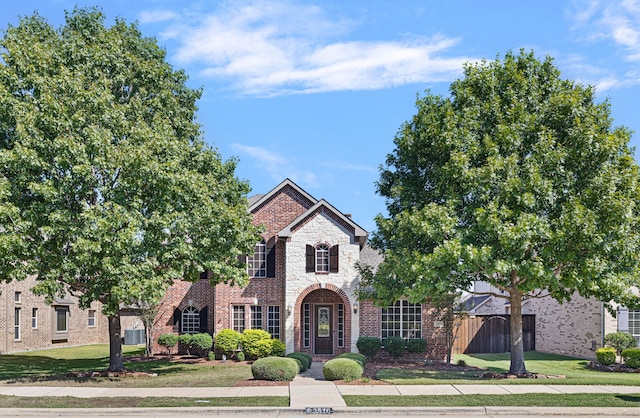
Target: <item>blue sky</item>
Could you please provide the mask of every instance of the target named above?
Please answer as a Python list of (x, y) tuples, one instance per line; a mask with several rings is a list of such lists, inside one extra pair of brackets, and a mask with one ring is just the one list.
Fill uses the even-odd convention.
[(538, 57), (552, 56), (564, 77), (597, 87), (599, 101), (610, 99), (615, 126), (623, 125), (636, 132), (630, 144), (637, 148), (640, 134), (640, 0), (516, 1), (512, 0), (390, 1), (375, 0), (305, 1), (227, 1), (111, 0), (107, 1), (25, 0), (2, 0), (1, 28), (17, 24), (20, 17), (37, 12), (57, 28), (64, 23), (64, 11), (79, 6), (101, 6), (109, 26), (117, 16), (138, 24), (141, 31), (166, 49), (168, 62), (189, 74), (189, 86), (204, 88), (198, 115), (206, 141), (219, 150), (223, 158), (239, 158), (237, 176), (250, 182), (254, 193), (266, 193), (285, 178), (289, 177), (316, 198), (324, 198), (367, 230), (375, 230), (374, 215), (385, 212), (385, 201), (374, 193), (379, 167), (393, 148), (393, 138), (403, 122), (413, 117), (416, 96), (426, 91), (447, 96), (450, 83), (461, 76), (463, 63), (495, 58), (509, 50), (533, 50)]

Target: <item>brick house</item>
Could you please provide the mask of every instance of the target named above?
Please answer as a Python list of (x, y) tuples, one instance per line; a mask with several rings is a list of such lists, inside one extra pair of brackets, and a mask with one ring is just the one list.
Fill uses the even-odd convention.
[[(583, 358), (595, 359), (595, 350), (604, 346), (604, 338), (607, 334), (618, 331), (626, 331), (632, 333), (640, 342), (640, 311), (631, 311), (623, 307), (618, 307), (616, 317), (612, 316), (605, 307), (604, 303), (592, 297), (586, 299), (575, 292), (570, 301), (561, 304), (549, 297), (528, 299), (523, 301), (522, 314), (535, 316), (535, 351), (566, 355)], [(475, 297), (476, 301), (468, 312), (472, 315), (504, 315), (510, 313), (510, 307), (507, 300), (490, 296)], [(489, 292), (500, 293), (500, 291), (483, 282), (476, 282), (473, 290), (479, 292)]]
[(0, 353), (9, 353), (29, 351), (40, 349), (64, 347), (100, 343), (108, 343), (109, 339), (107, 318), (101, 313), (101, 306), (98, 302), (94, 302), (89, 309), (84, 310), (80, 308), (76, 298), (68, 296), (61, 299), (56, 298), (53, 304), (49, 305), (45, 304), (44, 297), (34, 295), (30, 290), (36, 283), (35, 277), (30, 277), (22, 281), (4, 282), (0, 284), (0, 329), (5, 329), (4, 337), (0, 338)]
[[(265, 227), (261, 242), (256, 243), (255, 252), (246, 258), (249, 283), (243, 288), (221, 284), (211, 287), (205, 277), (195, 283), (177, 280), (164, 297), (152, 334), (207, 332), (214, 335), (222, 329), (263, 329), (285, 343), (287, 352), (304, 351), (318, 357), (357, 351), (356, 342), (360, 336), (375, 336), (383, 338), (394, 335), (410, 338), (426, 338), (430, 358), (444, 358), (438, 322), (434, 320), (435, 312), (428, 304), (413, 304), (403, 299), (390, 307), (376, 307), (369, 301), (358, 301), (355, 294), (359, 279), (355, 264), (359, 259), (375, 266), (380, 257), (366, 245), (368, 234), (356, 222), (323, 199), (316, 199), (288, 178), (266, 194), (253, 196), (249, 200), (249, 209), (256, 223)], [(154, 342), (154, 353), (165, 351)]]

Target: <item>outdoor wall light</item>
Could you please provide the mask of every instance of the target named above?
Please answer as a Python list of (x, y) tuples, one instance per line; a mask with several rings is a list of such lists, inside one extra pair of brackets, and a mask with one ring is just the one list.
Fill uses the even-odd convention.
[(354, 314), (357, 314), (359, 306), (359, 304), (356, 300), (356, 302), (354, 302), (353, 306), (353, 310)]
[(292, 305), (288, 305), (287, 308), (287, 316), (290, 316), (292, 312)]

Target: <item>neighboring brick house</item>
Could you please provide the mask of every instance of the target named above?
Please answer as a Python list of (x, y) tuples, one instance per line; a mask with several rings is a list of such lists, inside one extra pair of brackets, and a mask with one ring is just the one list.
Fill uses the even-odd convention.
[(0, 328), (5, 329), (4, 336), (0, 338), (0, 353), (4, 354), (50, 348), (65, 347), (98, 343), (108, 343), (109, 339), (107, 318), (101, 313), (101, 306), (98, 302), (94, 302), (89, 309), (84, 310), (79, 307), (77, 299), (72, 297), (57, 299), (50, 305), (45, 304), (43, 296), (36, 296), (30, 290), (36, 283), (35, 278), (31, 277), (21, 281), (0, 284)]
[[(358, 301), (355, 292), (360, 279), (354, 264), (361, 259), (369, 264), (379, 263), (379, 256), (366, 245), (368, 233), (350, 218), (323, 199), (317, 200), (288, 178), (268, 193), (249, 198), (249, 208), (255, 223), (263, 225), (265, 229), (260, 242), (256, 245), (254, 254), (247, 257), (247, 266), (250, 279), (245, 287), (218, 284), (212, 289), (205, 278), (195, 283), (177, 280), (167, 293), (153, 328), (153, 334), (206, 332), (214, 334), (223, 329), (263, 329), (285, 343), (287, 352), (304, 351), (316, 356), (332, 356), (340, 353), (357, 351), (356, 342), (361, 335), (383, 337), (397, 335), (407, 338), (426, 338), (430, 357), (440, 359), (445, 357), (433, 311), (429, 306), (399, 301), (393, 306), (385, 308), (376, 307), (369, 301)], [(164, 352), (156, 343), (153, 352)]]
[[(550, 297), (540, 298), (533, 298), (523, 301), (522, 310), (522, 315), (535, 315), (535, 351), (553, 353), (591, 359), (595, 359), (595, 350), (603, 346), (605, 335), (618, 331), (629, 331), (640, 341), (640, 311), (630, 311), (625, 308), (618, 308), (615, 319), (605, 308), (605, 304), (594, 298), (585, 298), (575, 292), (570, 301), (561, 304)], [(476, 297), (476, 303), (468, 312), (473, 315), (509, 314), (511, 309), (507, 300), (489, 296)], [(474, 290), (480, 292), (492, 291), (498, 293), (500, 291), (483, 282), (476, 282)]]

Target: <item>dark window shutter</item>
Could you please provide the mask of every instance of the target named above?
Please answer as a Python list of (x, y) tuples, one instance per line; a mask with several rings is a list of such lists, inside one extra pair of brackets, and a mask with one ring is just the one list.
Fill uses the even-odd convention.
[(275, 244), (270, 248), (268, 249), (267, 256), (266, 255), (267, 270), (266, 274), (268, 278), (274, 278), (275, 276), (275, 263), (276, 259), (275, 255), (276, 251), (276, 246)]
[(314, 247), (310, 245), (306, 245), (306, 273), (315, 272), (315, 249)]
[(329, 252), (330, 258), (329, 262), (330, 268), (330, 272), (333, 273), (337, 273), (338, 271), (338, 251), (339, 245), (335, 245), (330, 248)]
[(179, 333), (180, 331), (180, 321), (182, 312), (177, 308), (174, 309), (173, 318), (173, 331)]
[(203, 280), (210, 280), (211, 278), (211, 271), (207, 270), (205, 271), (200, 273), (200, 279)]
[(199, 322), (200, 320), (199, 332), (203, 333), (207, 333), (208, 332), (207, 325), (208, 314), (207, 313), (208, 311), (208, 307), (204, 307), (199, 313)]

